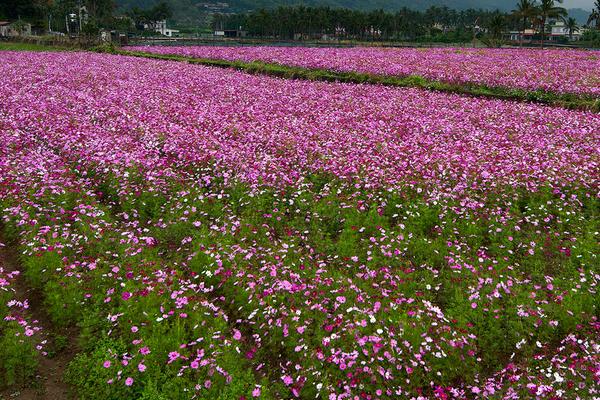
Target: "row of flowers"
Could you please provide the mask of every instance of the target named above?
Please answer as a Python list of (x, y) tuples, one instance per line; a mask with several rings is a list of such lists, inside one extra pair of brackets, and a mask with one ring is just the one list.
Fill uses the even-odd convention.
[(458, 84), (471, 83), (489, 86), (553, 92), (600, 96), (600, 51), (517, 49), (428, 48), (424, 49), (406, 48), (329, 48), (277, 47), (260, 46), (252, 47), (184, 46), (131, 46), (128, 50), (178, 55), (196, 58), (251, 62), (258, 61), (306, 68), (396, 76), (419, 76), (434, 80)]

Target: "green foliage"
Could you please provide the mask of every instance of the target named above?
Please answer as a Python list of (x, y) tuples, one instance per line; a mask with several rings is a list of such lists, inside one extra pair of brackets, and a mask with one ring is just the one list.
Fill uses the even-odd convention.
[(25, 269), (25, 275), (31, 285), (40, 290), (45, 284), (51, 275), (49, 273), (63, 266), (63, 262), (60, 255), (55, 252), (46, 251), (31, 257), (24, 258), (23, 262)]
[(22, 42), (24, 43), (16, 42), (0, 42), (0, 51), (63, 51), (67, 49), (61, 47), (55, 46), (50, 46), (42, 44), (30, 43)]
[(9, 20), (15, 20), (22, 18), (30, 20), (34, 20), (40, 18), (43, 14), (44, 7), (42, 2), (31, 0), (12, 0), (8, 1), (4, 1), (0, 2), (0, 16)]
[(95, 37), (99, 34), (100, 30), (100, 29), (95, 21), (90, 21), (82, 26), (81, 33), (83, 36), (88, 37)]
[(110, 329), (110, 323), (100, 312), (98, 308), (89, 308), (83, 314), (77, 324), (79, 330), (79, 334), (77, 339), (78, 347), (85, 353), (90, 353), (96, 348), (98, 341), (107, 339), (107, 333)]
[(65, 374), (65, 381), (72, 384), (80, 400), (114, 400), (130, 398), (134, 398), (132, 390), (120, 382), (118, 384), (108, 385), (107, 381), (114, 377), (114, 373), (103, 367), (103, 363), (106, 359), (106, 355), (112, 352), (119, 354), (123, 353), (126, 347), (122, 342), (113, 340), (106, 339), (97, 343), (94, 350), (89, 353), (83, 353), (77, 356), (69, 365)]
[(592, 47), (600, 48), (600, 30), (588, 30), (583, 33), (581, 40), (585, 42), (590, 44), (591, 48)]
[(35, 374), (37, 366), (37, 354), (32, 340), (28, 337), (24, 335), (23, 330), (15, 321), (7, 324), (0, 332), (0, 389), (13, 385), (26, 385), (31, 383), (31, 380)]
[(145, 29), (144, 25), (154, 26), (157, 22), (171, 18), (173, 13), (171, 7), (165, 2), (163, 1), (146, 9), (141, 9), (136, 6), (129, 10), (127, 14), (133, 22), (137, 29), (141, 30)]
[(44, 287), (45, 297), (45, 306), (49, 316), (55, 324), (62, 327), (66, 327), (78, 321), (81, 310), (80, 302), (83, 297), (82, 288), (74, 282), (48, 281)]

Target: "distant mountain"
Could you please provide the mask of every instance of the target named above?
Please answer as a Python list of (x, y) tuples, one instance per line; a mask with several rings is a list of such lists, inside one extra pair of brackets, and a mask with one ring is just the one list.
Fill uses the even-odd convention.
[(579, 8), (568, 9), (569, 16), (575, 18), (580, 26), (586, 24), (589, 17), (591, 13), (589, 11)]
[(302, 4), (308, 6), (323, 6), (342, 7), (361, 10), (383, 9), (389, 11), (394, 11), (404, 7), (422, 10), (434, 6), (444, 6), (454, 9), (480, 8), (487, 9), (497, 9), (506, 10), (511, 8), (510, 1), (502, 0), (229, 0), (230, 7), (241, 10), (255, 9), (263, 7), (272, 7), (282, 5), (291, 5)]
[[(175, 10), (183, 5), (190, 6), (194, 9), (203, 10), (220, 10), (230, 12), (248, 11), (263, 8), (272, 8), (280, 6), (289, 6), (296, 5), (341, 7), (362, 10), (383, 9), (389, 11), (394, 11), (404, 7), (421, 10), (425, 9), (431, 6), (447, 6), (448, 8), (459, 9), (475, 8), (509, 10), (513, 7), (512, 2), (504, 0), (166, 0)], [(126, 8), (135, 6), (142, 7), (149, 7), (159, 2), (159, 0), (116, 0), (119, 7)]]
[[(517, 0), (378, 0), (164, 0), (170, 5), (174, 12), (174, 19), (179, 22), (190, 23), (202, 19), (202, 15), (218, 12), (223, 13), (229, 13), (249, 11), (264, 8), (272, 8), (280, 6), (291, 6), (296, 5), (341, 7), (359, 10), (383, 9), (387, 11), (395, 11), (403, 7), (419, 10), (423, 10), (433, 6), (445, 6), (449, 8), (461, 10), (469, 8), (508, 11), (514, 8)], [(116, 0), (117, 4), (122, 11), (135, 6), (143, 8), (147, 8), (157, 4), (161, 0)], [(580, 24), (585, 23), (590, 13), (580, 8), (570, 9), (570, 15), (577, 19)], [(571, 4), (585, 6), (593, 0), (567, 0), (563, 3), (567, 6)]]

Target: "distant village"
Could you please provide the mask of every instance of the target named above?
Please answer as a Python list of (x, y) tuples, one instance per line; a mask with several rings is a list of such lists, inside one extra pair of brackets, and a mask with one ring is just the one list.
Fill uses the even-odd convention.
[[(573, 30), (566, 26), (565, 21), (550, 21), (547, 25), (547, 41), (556, 43), (575, 42), (579, 41), (586, 32), (594, 28), (583, 27)], [(34, 34), (31, 24), (18, 21), (0, 21), (0, 38), (19, 38), (30, 37)], [(155, 39), (173, 39), (186, 37), (180, 30), (169, 27), (166, 19), (150, 24), (144, 24), (144, 29), (148, 32), (152, 32)], [(507, 30), (503, 32), (503, 39), (513, 44), (523, 43), (528, 44), (534, 43), (539, 40), (539, 31), (530, 28), (523, 31)], [(211, 36), (216, 39), (223, 38), (248, 38), (248, 32), (242, 29), (226, 29), (218, 27), (209, 34), (205, 34), (201, 37)], [(102, 41), (116, 41), (119, 34), (115, 31), (101, 30), (98, 35)], [(327, 41), (336, 40), (343, 35), (324, 33), (320, 35), (312, 35), (311, 39)], [(78, 24), (71, 24), (70, 32), (46, 32), (49, 34), (63, 36), (72, 32), (73, 36), (79, 36)], [(450, 32), (452, 27), (435, 26), (445, 32)], [(297, 34), (294, 40), (303, 40), (305, 35)], [(380, 36), (380, 32), (371, 32), (375, 37)], [(477, 26), (476, 29), (485, 32), (485, 28)]]

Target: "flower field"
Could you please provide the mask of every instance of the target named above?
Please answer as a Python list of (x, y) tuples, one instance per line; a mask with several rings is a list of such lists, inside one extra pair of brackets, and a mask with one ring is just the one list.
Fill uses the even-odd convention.
[(77, 354), (64, 375), (80, 398), (91, 399), (533, 399), (591, 399), (600, 396), (599, 246), (600, 166), (600, 114), (400, 88), (287, 80), (181, 63), (84, 52), (54, 53), (1, 52), (0, 63), (0, 203), (6, 246), (20, 246), (22, 271), (10, 271), (0, 264), (1, 338), (0, 356), (0, 382), (22, 383), (31, 377), (35, 358), (13, 356), (47, 351), (24, 299), (14, 299), (13, 283), (20, 274), (45, 297), (43, 304), (54, 326), (77, 326)]
[(434, 80), (459, 84), (472, 83), (495, 87), (501, 87), (600, 96), (600, 52), (596, 51), (511, 49), (413, 48), (399, 48), (393, 49), (357, 47), (353, 48), (254, 47), (181, 46), (137, 46), (128, 50), (211, 59), (251, 62), (256, 61), (308, 68), (393, 76), (408, 76), (415, 75)]

